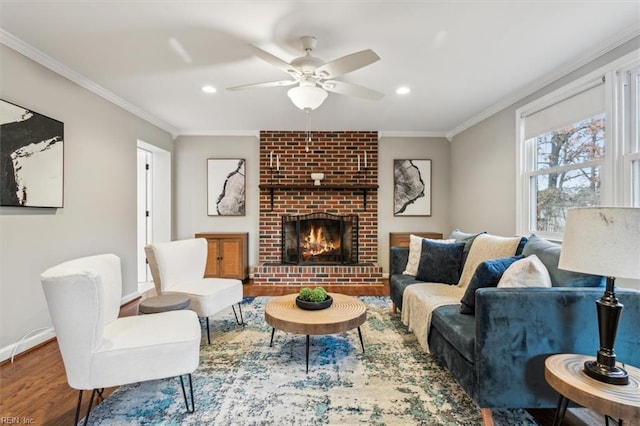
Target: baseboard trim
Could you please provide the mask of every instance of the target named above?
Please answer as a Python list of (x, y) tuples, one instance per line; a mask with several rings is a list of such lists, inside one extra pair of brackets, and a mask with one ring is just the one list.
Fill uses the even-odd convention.
[[(45, 329), (36, 334), (27, 338), (24, 338), (17, 342), (9, 345), (0, 349), (0, 363), (9, 360), (13, 357), (17, 356), (35, 348), (40, 345), (48, 342), (56, 337), (53, 329)], [(29, 336), (28, 332), (25, 336)]]

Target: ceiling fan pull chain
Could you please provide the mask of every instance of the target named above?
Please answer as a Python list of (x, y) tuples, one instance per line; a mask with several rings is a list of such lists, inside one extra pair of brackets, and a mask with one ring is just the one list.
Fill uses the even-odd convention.
[(311, 109), (309, 108), (304, 109), (305, 115), (306, 140), (306, 144), (305, 151), (309, 153), (309, 145), (311, 141), (311, 133), (310, 129), (311, 125)]

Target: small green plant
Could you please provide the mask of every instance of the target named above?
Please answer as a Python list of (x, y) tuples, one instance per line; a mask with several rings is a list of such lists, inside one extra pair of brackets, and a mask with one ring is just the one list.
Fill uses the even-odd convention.
[(300, 290), (299, 294), (299, 298), (304, 301), (315, 302), (320, 302), (324, 301), (327, 297), (327, 293), (323, 287), (317, 287), (312, 290), (312, 289), (305, 287)]

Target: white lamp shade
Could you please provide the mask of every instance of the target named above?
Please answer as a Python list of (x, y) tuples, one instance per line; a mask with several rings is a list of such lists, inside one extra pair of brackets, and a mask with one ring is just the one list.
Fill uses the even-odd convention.
[(640, 279), (640, 208), (625, 208), (600, 207), (596, 208), (581, 208), (569, 209), (565, 228), (559, 265), (560, 269), (618, 278)]
[(316, 86), (299, 86), (288, 90), (287, 94), (292, 101), (299, 109), (304, 110), (308, 109), (313, 110), (319, 107), (324, 101), (327, 98), (328, 94), (324, 89)]

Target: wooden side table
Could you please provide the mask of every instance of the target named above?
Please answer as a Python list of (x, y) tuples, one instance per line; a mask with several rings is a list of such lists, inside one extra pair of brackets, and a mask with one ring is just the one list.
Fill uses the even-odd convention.
[(640, 421), (640, 369), (627, 365), (623, 366), (629, 375), (629, 385), (614, 385), (598, 381), (586, 375), (583, 371), (585, 361), (592, 360), (593, 356), (573, 354), (559, 354), (548, 357), (545, 361), (545, 378), (551, 387), (560, 394), (553, 425), (561, 425), (569, 401), (594, 410), (605, 415), (619, 420), (619, 425), (624, 420), (635, 422)]

